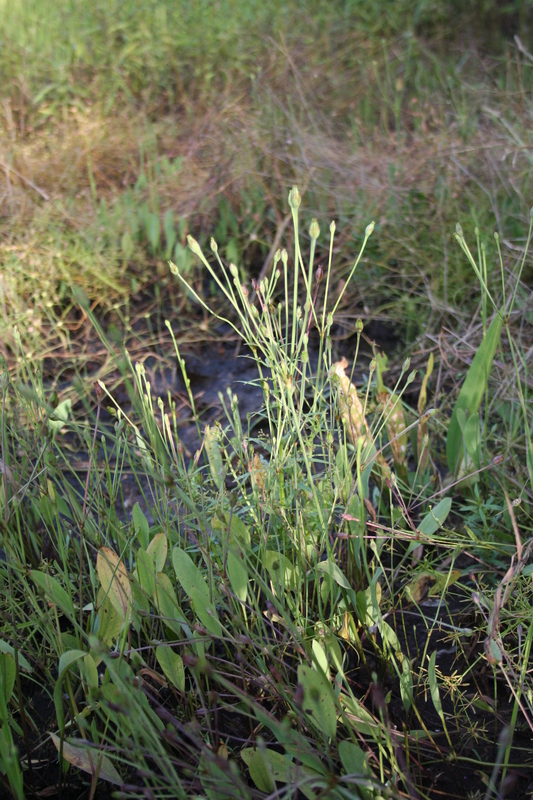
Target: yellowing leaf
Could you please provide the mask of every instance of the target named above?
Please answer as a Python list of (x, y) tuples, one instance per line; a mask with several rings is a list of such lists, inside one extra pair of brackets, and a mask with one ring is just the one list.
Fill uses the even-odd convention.
[(101, 547), (98, 553), (97, 560), (97, 571), (102, 587), (107, 594), (114, 608), (120, 615), (124, 622), (128, 619), (133, 598), (131, 586), (124, 563), (120, 559), (112, 549), (108, 547)]
[[(83, 746), (64, 741), (62, 751), (63, 758), (73, 766), (93, 776), (97, 774), (99, 778), (116, 785), (122, 786), (123, 782), (120, 776), (110, 760), (107, 756), (97, 751)], [(60, 752), (61, 744), (60, 738), (53, 733), (48, 733), (59, 753)]]
[(348, 436), (354, 445), (363, 433), (368, 443), (372, 441), (368, 434), (368, 427), (364, 412), (363, 406), (358, 396), (356, 387), (351, 383), (349, 377), (344, 373), (349, 364), (344, 356), (340, 361), (333, 364), (332, 369), (333, 374), (337, 376), (339, 383), (340, 411), (342, 418), (345, 423)]
[(377, 399), (383, 406), (383, 413), (391, 450), (396, 467), (401, 468), (406, 466), (407, 446), (407, 436), (405, 432), (406, 426), (404, 413), (401, 399), (395, 394), (389, 395), (386, 391), (377, 395)]
[(102, 587), (99, 588), (97, 599), (98, 619), (99, 623), (96, 635), (101, 642), (109, 646), (116, 640), (122, 628), (124, 621), (113, 605), (109, 596)]

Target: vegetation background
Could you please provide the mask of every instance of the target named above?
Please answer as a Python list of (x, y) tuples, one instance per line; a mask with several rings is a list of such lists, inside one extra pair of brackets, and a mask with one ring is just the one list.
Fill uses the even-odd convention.
[[(529, 0), (309, 0), (304, 4), (289, 0), (0, 0), (0, 212), (1, 494), (0, 779), (17, 799), (57, 786), (61, 797), (103, 796), (114, 784), (121, 797), (440, 797), (530, 797), (532, 712), (530, 535), (533, 482), (531, 383), (533, 269), (529, 244), (533, 139), (533, 2)], [(397, 470), (399, 484), (352, 485), (348, 475), (364, 473), (357, 442), (330, 421), (344, 414), (335, 383), (298, 369), (301, 403), (293, 409), (282, 387), (274, 411), (285, 408), (288, 446), (241, 428), (238, 413), (229, 412), (230, 433), (209, 438), (209, 394), (198, 398), (179, 368), (181, 354), (222, 362), (247, 324), (246, 306), (229, 308), (221, 274), (233, 262), (243, 286), (266, 275), (281, 247), (305, 260), (293, 309), (284, 304), (288, 332), (299, 304), (311, 303), (311, 266), (326, 271), (335, 320), (315, 329), (332, 365), (368, 346), (353, 380), (359, 383), (377, 447)], [(388, 639), (388, 623), (403, 603), (419, 604), (428, 590), (448, 608), (457, 659), (441, 668), (423, 641)], [(382, 551), (331, 544), (318, 508), (328, 508), (350, 542), (354, 525), (366, 516), (387, 528)], [(411, 435), (408, 464), (392, 459), (395, 437), (381, 393), (401, 397)], [(258, 351), (274, 377), (301, 363), (282, 349)], [(206, 254), (213, 236), (222, 262), (211, 272), (187, 243), (191, 234)], [(480, 475), (461, 484), (448, 454), (465, 446), (466, 470)], [(424, 521), (442, 499), (454, 500), (435, 528)], [(195, 447), (176, 433), (185, 415), (199, 435)], [(300, 189), (299, 235), (287, 196), (293, 184)], [(389, 353), (388, 390), (380, 384), (380, 349)], [(170, 405), (168, 431), (148, 385)], [(411, 561), (413, 531), (433, 537)], [(123, 495), (130, 482), (139, 501), (134, 517)], [(460, 388), (478, 384), (481, 394), (457, 401)], [(427, 404), (438, 409), (425, 428), (419, 422)], [(179, 590), (160, 600), (169, 574)], [(330, 563), (328, 590), (320, 563)], [(352, 497), (363, 503), (354, 522)], [(318, 692), (324, 705), (305, 705)], [(227, 664), (240, 661), (238, 680)], [(365, 243), (354, 278), (351, 266)], [(121, 417), (110, 396), (130, 414)], [(314, 217), (323, 233), (308, 230)]]

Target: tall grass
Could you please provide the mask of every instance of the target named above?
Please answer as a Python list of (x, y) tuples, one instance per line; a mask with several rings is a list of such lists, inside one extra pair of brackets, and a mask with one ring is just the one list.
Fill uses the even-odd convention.
[[(4, 371), (2, 418), (2, 500), (0, 532), (3, 630), (1, 639), (2, 779), (19, 798), (21, 775), (30, 788), (41, 752), (63, 756), (54, 779), (63, 789), (80, 770), (93, 797), (99, 778), (117, 786), (120, 797), (135, 797), (147, 790), (155, 797), (287, 797), (378, 798), (403, 796), (406, 791), (428, 798), (434, 789), (456, 791), (450, 761), (471, 792), (501, 792), (508, 772), (522, 768), (520, 721), (531, 729), (529, 540), (530, 491), (525, 484), (528, 465), (521, 465), (519, 494), (511, 481), (523, 438), (503, 458), (492, 459), (506, 425), (495, 423), (492, 408), (499, 389), (490, 298), (506, 312), (514, 389), (503, 400), (527, 429), (531, 411), (512, 312), (458, 233), (481, 287), (483, 314), (480, 337), (451, 421), (434, 386), (430, 362), (418, 391), (417, 414), (404, 402), (415, 377), (408, 360), (391, 384), (381, 351), (361, 376), (357, 354), (365, 326), (358, 323), (352, 364), (335, 359), (331, 335), (342, 297), (332, 292), (335, 225), (324, 236), (315, 220), (309, 227), (309, 250), (303, 245), (300, 192), (294, 187), (289, 196), (294, 248), (277, 252), (259, 284), (247, 287), (235, 266), (224, 262), (213, 239), (209, 259), (192, 237), (188, 244), (235, 313), (226, 316), (218, 304), (212, 313), (241, 336), (256, 364), (265, 404), (246, 428), (233, 393), (221, 398), (228, 422), (199, 428), (198, 453), (185, 463), (174, 401), (156, 397), (144, 368), (122, 353), (132, 390), (132, 409), (123, 411), (104, 382), (96, 390), (97, 413), (89, 424), (47, 391), (22, 349), (26, 384), (12, 384)], [(36, 682), (50, 694), (53, 734), (41, 734), (30, 702)], [(128, 464), (139, 484), (139, 503), (127, 512), (121, 500)], [(348, 275), (356, 279), (367, 247), (376, 233), (370, 224)], [(453, 445), (450, 480), (441, 484), (442, 454), (446, 435)], [(489, 735), (497, 743), (491, 755), (480, 759), (476, 743)], [(171, 269), (199, 305), (208, 305), (174, 265)], [(86, 453), (83, 476), (73, 469), (71, 449)], [(420, 613), (425, 626), (415, 642), (406, 632)], [(316, 264), (316, 250), (325, 239), (330, 253), (325, 267)], [(90, 303), (80, 294), (80, 306), (98, 328)], [(457, 611), (457, 598), (470, 601), (468, 619)], [(177, 357), (186, 378), (186, 361), (174, 337)], [(427, 412), (428, 392), (440, 407)], [(514, 283), (504, 291), (513, 301)], [(491, 695), (483, 675), (491, 675)]]

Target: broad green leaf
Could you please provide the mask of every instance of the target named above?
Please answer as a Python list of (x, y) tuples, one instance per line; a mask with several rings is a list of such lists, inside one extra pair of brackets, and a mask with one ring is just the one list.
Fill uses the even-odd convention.
[(376, 741), (380, 741), (381, 737), (380, 729), (381, 725), (366, 708), (361, 702), (354, 697), (341, 693), (339, 699), (345, 711), (345, 715), (347, 720), (356, 731), (362, 734), (372, 736)]
[(162, 572), (166, 563), (168, 548), (167, 538), (164, 532), (160, 532), (154, 536), (146, 549), (146, 551), (153, 560), (155, 565), (155, 569), (156, 573)]
[(325, 678), (313, 668), (306, 665), (298, 665), (298, 682), (304, 690), (303, 709), (313, 720), (319, 731), (323, 731), (332, 739), (336, 735), (337, 719), (336, 711), (331, 689)]
[(204, 604), (209, 603), (210, 596), (208, 587), (200, 571), (191, 558), (186, 552), (178, 547), (175, 547), (172, 552), (172, 562), (177, 579), (182, 586), (186, 594), (190, 597), (194, 590), (198, 598), (202, 596)]
[(348, 775), (367, 775), (373, 777), (373, 772), (369, 766), (366, 753), (356, 744), (349, 740), (344, 740), (339, 743), (338, 747), (338, 751), (344, 771)]
[(209, 589), (200, 571), (186, 552), (175, 546), (172, 555), (173, 566), (178, 580), (193, 604), (195, 612), (206, 629), (214, 635), (219, 636), (223, 633), (215, 607), (210, 601)]
[(101, 547), (98, 552), (97, 559), (97, 570), (99, 579), (104, 590), (108, 595), (114, 607), (125, 622), (128, 619), (133, 598), (131, 586), (124, 563), (120, 559), (112, 549), (108, 547)]
[(85, 678), (90, 689), (97, 689), (99, 684), (98, 672), (96, 662), (91, 654), (87, 654), (83, 660), (84, 664), (84, 668)]
[(55, 578), (47, 574), (37, 570), (31, 570), (30, 574), (34, 582), (44, 593), (48, 600), (59, 607), (59, 609), (72, 618), (74, 617), (74, 608), (72, 599), (67, 592)]
[(431, 536), (443, 525), (451, 509), (452, 503), (451, 498), (444, 498), (432, 509), (431, 509), (418, 526), (418, 530), (426, 536)]
[[(250, 775), (255, 785), (258, 790), (269, 794), (275, 791), (275, 780), (272, 768), (268, 759), (265, 755), (264, 749), (247, 748), (241, 751), (241, 756), (248, 767)], [(278, 780), (283, 780), (279, 777)]]
[(313, 639), (312, 644), (313, 659), (322, 672), (325, 676), (328, 681), (330, 678), (330, 672), (326, 653), (321, 643), (317, 639)]
[[(78, 744), (74, 738), (69, 741), (63, 741), (62, 755), (65, 760), (75, 767), (91, 775), (97, 775), (101, 779), (116, 785), (121, 786), (123, 782), (120, 776), (109, 758), (95, 748), (83, 747), (81, 740)], [(61, 752), (61, 739), (55, 734), (50, 732), (49, 735), (53, 742), (58, 752)]]
[[(19, 650), (18, 655), (18, 660), (19, 666), (29, 672), (32, 672), (33, 670), (31, 666), (25, 657), (24, 657)], [(5, 653), (9, 654), (14, 657), (14, 649), (11, 645), (4, 641), (0, 639), (0, 653)]]
[(185, 619), (178, 603), (174, 589), (168, 576), (161, 572), (157, 574), (154, 596), (154, 604), (163, 619), (164, 624), (168, 626), (171, 630), (180, 636), (182, 635), (185, 622)]
[(153, 559), (143, 548), (139, 548), (136, 555), (136, 568), (139, 582), (142, 588), (150, 598), (154, 594), (155, 588), (155, 575), (156, 571)]
[(64, 672), (68, 669), (78, 660), (85, 657), (87, 655), (86, 651), (80, 650), (71, 650), (62, 654), (59, 660), (58, 669), (58, 675), (60, 679)]
[(247, 599), (248, 589), (248, 573), (245, 564), (239, 554), (230, 549), (227, 556), (227, 571), (232, 591), (239, 600), (244, 603)]
[(229, 527), (229, 531), (228, 544), (237, 543), (241, 545), (250, 545), (251, 539), (250, 533), (244, 522), (235, 514), (231, 514), (231, 521), (229, 512), (220, 512), (222, 516), (213, 518), (212, 525), (213, 529), (218, 531), (227, 536)]
[[(270, 749), (264, 749), (260, 750), (263, 760), (268, 763), (269, 771), (275, 781), (286, 783), (288, 775), (288, 770), (291, 764), (292, 758), (289, 756)], [(243, 760), (249, 769), (259, 751), (255, 748), (249, 748), (242, 749), (240, 754)], [(262, 791), (272, 791), (267, 789)]]
[[(340, 796), (331, 789), (327, 795), (322, 794), (327, 785), (328, 778), (324, 774), (324, 770), (316, 771), (303, 763), (293, 764), (291, 755), (279, 753), (271, 749), (264, 749), (246, 748), (241, 751), (241, 757), (249, 769), (252, 779), (259, 790), (259, 781), (266, 787), (268, 779), (272, 777), (277, 782), (289, 784), (294, 787), (298, 787), (299, 791), (309, 800), (314, 800), (318, 797), (327, 797), (333, 800)], [(270, 789), (265, 788), (260, 790), (271, 793)], [(269, 772), (264, 772), (264, 766)], [(301, 754), (297, 749), (297, 756)], [(262, 759), (262, 763), (258, 760)]]
[(362, 625), (371, 626), (377, 623), (381, 617), (380, 606), (382, 593), (381, 584), (377, 580), (375, 587), (369, 586), (364, 590), (356, 592), (356, 605), (358, 617)]
[(134, 526), (141, 546), (146, 550), (149, 545), (149, 524), (138, 502), (133, 506), (132, 514)]
[(9, 654), (0, 654), (0, 691), (2, 692), (6, 705), (9, 703), (14, 687), (16, 675), (16, 670), (14, 657)]
[(264, 563), (274, 584), (284, 589), (297, 590), (299, 583), (296, 569), (285, 555), (277, 551), (267, 550), (265, 553)]
[(155, 654), (158, 662), (165, 675), (169, 681), (171, 683), (183, 693), (185, 690), (185, 674), (183, 660), (180, 655), (167, 646), (157, 646)]
[[(150, 610), (150, 601), (138, 582), (131, 583), (133, 601), (132, 606), (135, 612), (140, 612), (144, 614), (148, 614)], [(133, 613), (133, 624), (138, 628), (139, 620), (139, 616)], [(154, 577), (154, 589), (155, 587), (155, 575)]]
[(205, 602), (205, 598), (203, 592), (199, 592), (193, 587), (190, 597), (196, 614), (207, 631), (215, 636), (222, 636), (222, 629), (215, 606), (210, 602)]
[(446, 445), (447, 462), (449, 471), (454, 475), (462, 459), (461, 455), (463, 440), (463, 436), (458, 418), (458, 413), (460, 409), (470, 417), (478, 411), (483, 397), (487, 389), (489, 376), (496, 351), (499, 343), (503, 319), (502, 315), (496, 314), (487, 332), (485, 337), (481, 343), (469, 369), (454, 408), (447, 432)]
[(316, 566), (318, 570), (325, 572), (341, 587), (348, 590), (352, 589), (347, 579), (339, 567), (335, 564), (331, 558), (329, 558), (325, 561), (319, 562)]

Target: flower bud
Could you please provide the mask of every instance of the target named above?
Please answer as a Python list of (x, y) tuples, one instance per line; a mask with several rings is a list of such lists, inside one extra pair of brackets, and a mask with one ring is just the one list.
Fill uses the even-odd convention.
[(218, 251), (218, 246), (216, 242), (212, 236), (210, 240), (210, 245), (212, 252), (216, 254)]
[(235, 264), (231, 263), (230, 262), (229, 269), (231, 276), (236, 279), (238, 278), (238, 269)]
[(316, 271), (315, 276), (316, 280), (318, 283), (322, 280), (324, 273), (323, 267), (319, 265)]
[(188, 235), (187, 240), (190, 250), (196, 255), (201, 258), (203, 257), (202, 251), (197, 241), (190, 235)]
[(458, 222), (456, 225), (456, 233), (459, 238), (464, 238), (463, 230), (461, 225)]
[(375, 226), (375, 222), (373, 220), (365, 229), (365, 237), (367, 237), (367, 238), (371, 235), (373, 231)]
[(301, 196), (297, 186), (293, 186), (289, 194), (288, 200), (290, 208), (294, 210), (298, 209), (301, 203)]
[(362, 332), (364, 327), (363, 322), (360, 318), (358, 318), (355, 323), (355, 329), (356, 333), (360, 333)]
[(309, 228), (309, 234), (312, 241), (316, 241), (319, 237), (320, 233), (320, 228), (316, 219), (313, 218)]

